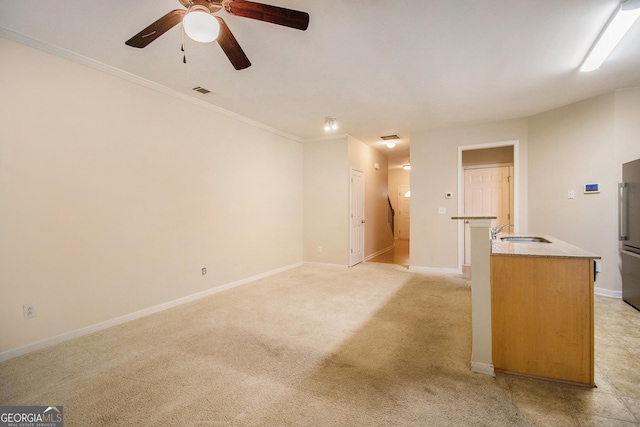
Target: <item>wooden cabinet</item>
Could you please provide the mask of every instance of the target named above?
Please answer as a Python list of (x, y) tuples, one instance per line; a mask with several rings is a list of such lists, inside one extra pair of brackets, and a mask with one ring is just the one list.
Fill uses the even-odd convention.
[(594, 339), (593, 284), (594, 278), (593, 259), (552, 257), (518, 256), (501, 256), (491, 255), (491, 289), (492, 353), (495, 370), (566, 381), (594, 386)]

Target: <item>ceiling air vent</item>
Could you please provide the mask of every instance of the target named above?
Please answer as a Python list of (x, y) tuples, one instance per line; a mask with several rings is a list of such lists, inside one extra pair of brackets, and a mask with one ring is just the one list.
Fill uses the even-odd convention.
[(193, 90), (199, 92), (203, 94), (207, 94), (211, 92), (211, 91), (205, 88), (199, 86), (194, 88), (193, 89)]
[(400, 139), (399, 136), (394, 134), (394, 135), (381, 136), (381, 140), (382, 139), (386, 141), (387, 140), (396, 140)]

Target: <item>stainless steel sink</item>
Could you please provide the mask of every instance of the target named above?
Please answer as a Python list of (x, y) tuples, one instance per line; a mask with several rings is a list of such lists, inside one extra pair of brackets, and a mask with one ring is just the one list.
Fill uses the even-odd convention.
[(517, 236), (506, 236), (501, 238), (502, 241), (514, 243), (518, 242), (527, 243), (551, 243), (550, 241), (544, 238), (540, 237)]

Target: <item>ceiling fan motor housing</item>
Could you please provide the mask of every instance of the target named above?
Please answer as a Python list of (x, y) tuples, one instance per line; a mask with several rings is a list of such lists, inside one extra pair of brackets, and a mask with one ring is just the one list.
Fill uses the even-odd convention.
[(195, 5), (202, 6), (208, 9), (210, 13), (215, 13), (222, 9), (223, 5), (221, 0), (216, 1), (204, 0), (178, 0), (185, 8), (189, 9), (190, 7)]

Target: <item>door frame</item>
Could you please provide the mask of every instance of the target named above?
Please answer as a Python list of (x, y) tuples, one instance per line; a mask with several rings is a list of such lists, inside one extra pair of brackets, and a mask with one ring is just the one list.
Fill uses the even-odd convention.
[[(366, 215), (366, 197), (365, 176), (364, 172), (354, 168), (350, 168), (350, 187), (349, 230), (349, 268), (360, 263), (364, 262)], [(354, 202), (360, 202), (362, 206), (362, 231), (361, 236), (357, 244), (361, 246), (361, 257), (356, 258), (354, 250), (353, 223), (354, 189), (354, 184), (353, 180), (354, 174), (359, 174), (361, 178), (361, 189), (360, 200)]]
[[(514, 198), (513, 203), (513, 214), (514, 234), (520, 231), (520, 193), (521, 184), (520, 169), (520, 140), (505, 141), (476, 144), (462, 146), (458, 146), (458, 215), (463, 215), (464, 211), (464, 168), (462, 164), (462, 152), (467, 151), (508, 146), (513, 146), (513, 167), (514, 175), (513, 184), (513, 194)], [(464, 260), (464, 221), (458, 221), (458, 272), (462, 275), (462, 268)]]

